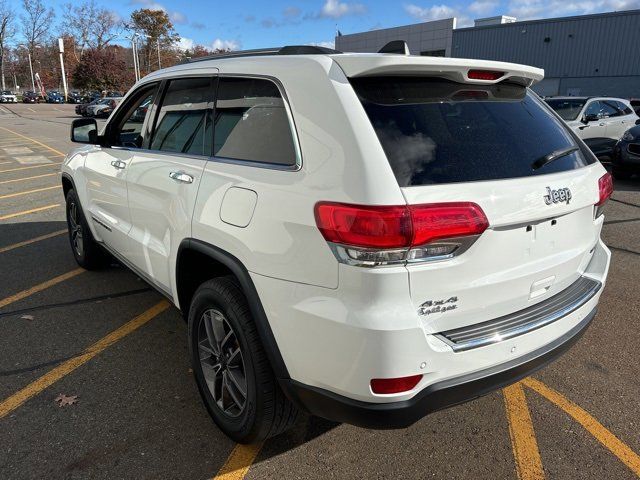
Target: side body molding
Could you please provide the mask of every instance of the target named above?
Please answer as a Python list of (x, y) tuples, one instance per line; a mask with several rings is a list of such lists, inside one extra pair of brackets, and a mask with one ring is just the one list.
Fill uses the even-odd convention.
[(207, 256), (223, 264), (236, 276), (245, 295), (263, 345), (272, 368), (278, 381), (290, 378), (289, 374), (268, 321), (267, 317), (252, 280), (245, 266), (233, 255), (217, 247), (197, 239), (187, 238), (182, 241), (178, 250), (177, 257), (178, 261), (176, 271), (176, 278), (181, 278), (180, 261), (181, 252), (185, 249), (190, 249)]

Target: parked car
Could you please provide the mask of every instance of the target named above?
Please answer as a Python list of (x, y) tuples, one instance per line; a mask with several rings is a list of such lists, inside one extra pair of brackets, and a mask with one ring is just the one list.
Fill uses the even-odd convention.
[(640, 125), (628, 129), (614, 147), (614, 153), (612, 159), (612, 170), (613, 176), (617, 179), (628, 179), (634, 174), (640, 174)]
[[(301, 410), (336, 421), (374, 428), (406, 427), (432, 411), (465, 402), (525, 377), (559, 356), (575, 343), (593, 319), (610, 263), (610, 252), (600, 238), (604, 205), (613, 190), (611, 177), (589, 149), (528, 87), (544, 78), (542, 69), (490, 61), (382, 54), (345, 54), (324, 48), (290, 46), (251, 62), (250, 53), (218, 56), (154, 72), (141, 80), (114, 111), (101, 135), (93, 118), (73, 120), (71, 141), (93, 145), (70, 153), (61, 166), (71, 249), (78, 264), (88, 269), (103, 266), (105, 250), (136, 272), (180, 308), (188, 325), (188, 343), (195, 380), (207, 409), (218, 426), (237, 442), (256, 442), (289, 428)], [(154, 99), (158, 107), (147, 110), (144, 122), (130, 120), (142, 105)]]
[(86, 116), (86, 108), (97, 103), (100, 99), (98, 98), (94, 100), (88, 103), (86, 103), (80, 104), (75, 106), (75, 113), (78, 115)]
[(108, 117), (115, 108), (122, 98), (119, 97), (106, 97), (108, 98), (103, 98), (91, 105), (87, 106), (86, 111), (86, 116), (93, 117), (104, 118)]
[(607, 97), (555, 97), (545, 100), (589, 147), (598, 156), (611, 156), (615, 144), (629, 127), (635, 125), (640, 118), (633, 110), (627, 100)]
[(57, 91), (49, 91), (48, 93), (47, 91), (46, 102), (49, 103), (65, 103), (64, 95)]
[(5, 91), (0, 91), (0, 103), (16, 103), (18, 102), (17, 97), (14, 93), (8, 90), (3, 90)]
[(70, 103), (75, 104), (79, 104), (84, 103), (83, 101), (84, 97), (80, 92), (76, 91), (72, 91), (68, 93), (67, 98), (67, 102)]
[(38, 103), (42, 100), (42, 96), (39, 94), (35, 92), (31, 91), (27, 91), (23, 93), (22, 98), (23, 103)]

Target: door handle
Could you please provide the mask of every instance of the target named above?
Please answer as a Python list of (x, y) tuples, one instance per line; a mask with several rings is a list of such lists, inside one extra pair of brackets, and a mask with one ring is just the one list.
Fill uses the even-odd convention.
[(116, 168), (119, 169), (123, 169), (125, 168), (127, 164), (123, 161), (119, 160), (113, 160), (115, 161), (111, 161), (111, 165)]
[(194, 180), (193, 176), (181, 171), (173, 171), (169, 173), (169, 177), (174, 180), (181, 183), (191, 184)]

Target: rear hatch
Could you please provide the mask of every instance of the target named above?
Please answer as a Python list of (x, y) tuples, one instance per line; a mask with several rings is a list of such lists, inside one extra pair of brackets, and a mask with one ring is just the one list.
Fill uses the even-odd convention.
[(595, 221), (595, 205), (599, 199), (598, 180), (605, 173), (595, 158), (563, 123), (528, 87), (533, 77), (521, 71), (511, 75), (499, 70), (495, 75), (505, 77), (487, 81), (471, 82), (459, 67), (451, 76), (444, 71), (395, 75), (388, 69), (381, 75), (369, 72), (350, 79), (374, 128), (408, 204), (415, 205), (449, 202), (471, 202), (480, 206), (490, 226), (480, 235), (461, 241), (452, 254), (407, 263), (412, 299), (427, 331), (434, 333), (479, 323), (524, 309), (565, 289), (578, 280), (588, 263), (598, 240), (601, 222)]

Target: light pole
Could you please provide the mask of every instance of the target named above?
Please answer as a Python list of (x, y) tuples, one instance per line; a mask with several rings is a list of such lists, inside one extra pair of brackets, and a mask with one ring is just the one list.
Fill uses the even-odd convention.
[(67, 102), (67, 98), (68, 94), (66, 76), (65, 72), (63, 56), (64, 52), (64, 45), (63, 38), (59, 38), (58, 40), (60, 60), (62, 77), (64, 93), (65, 102)]
[[(31, 79), (32, 81), (32, 91), (35, 92), (35, 82), (33, 68), (32, 61), (31, 52), (28, 47), (24, 44), (20, 44), (17, 46), (27, 49), (29, 63)], [(38, 45), (34, 45), (34, 48), (40, 48), (40, 46)]]

